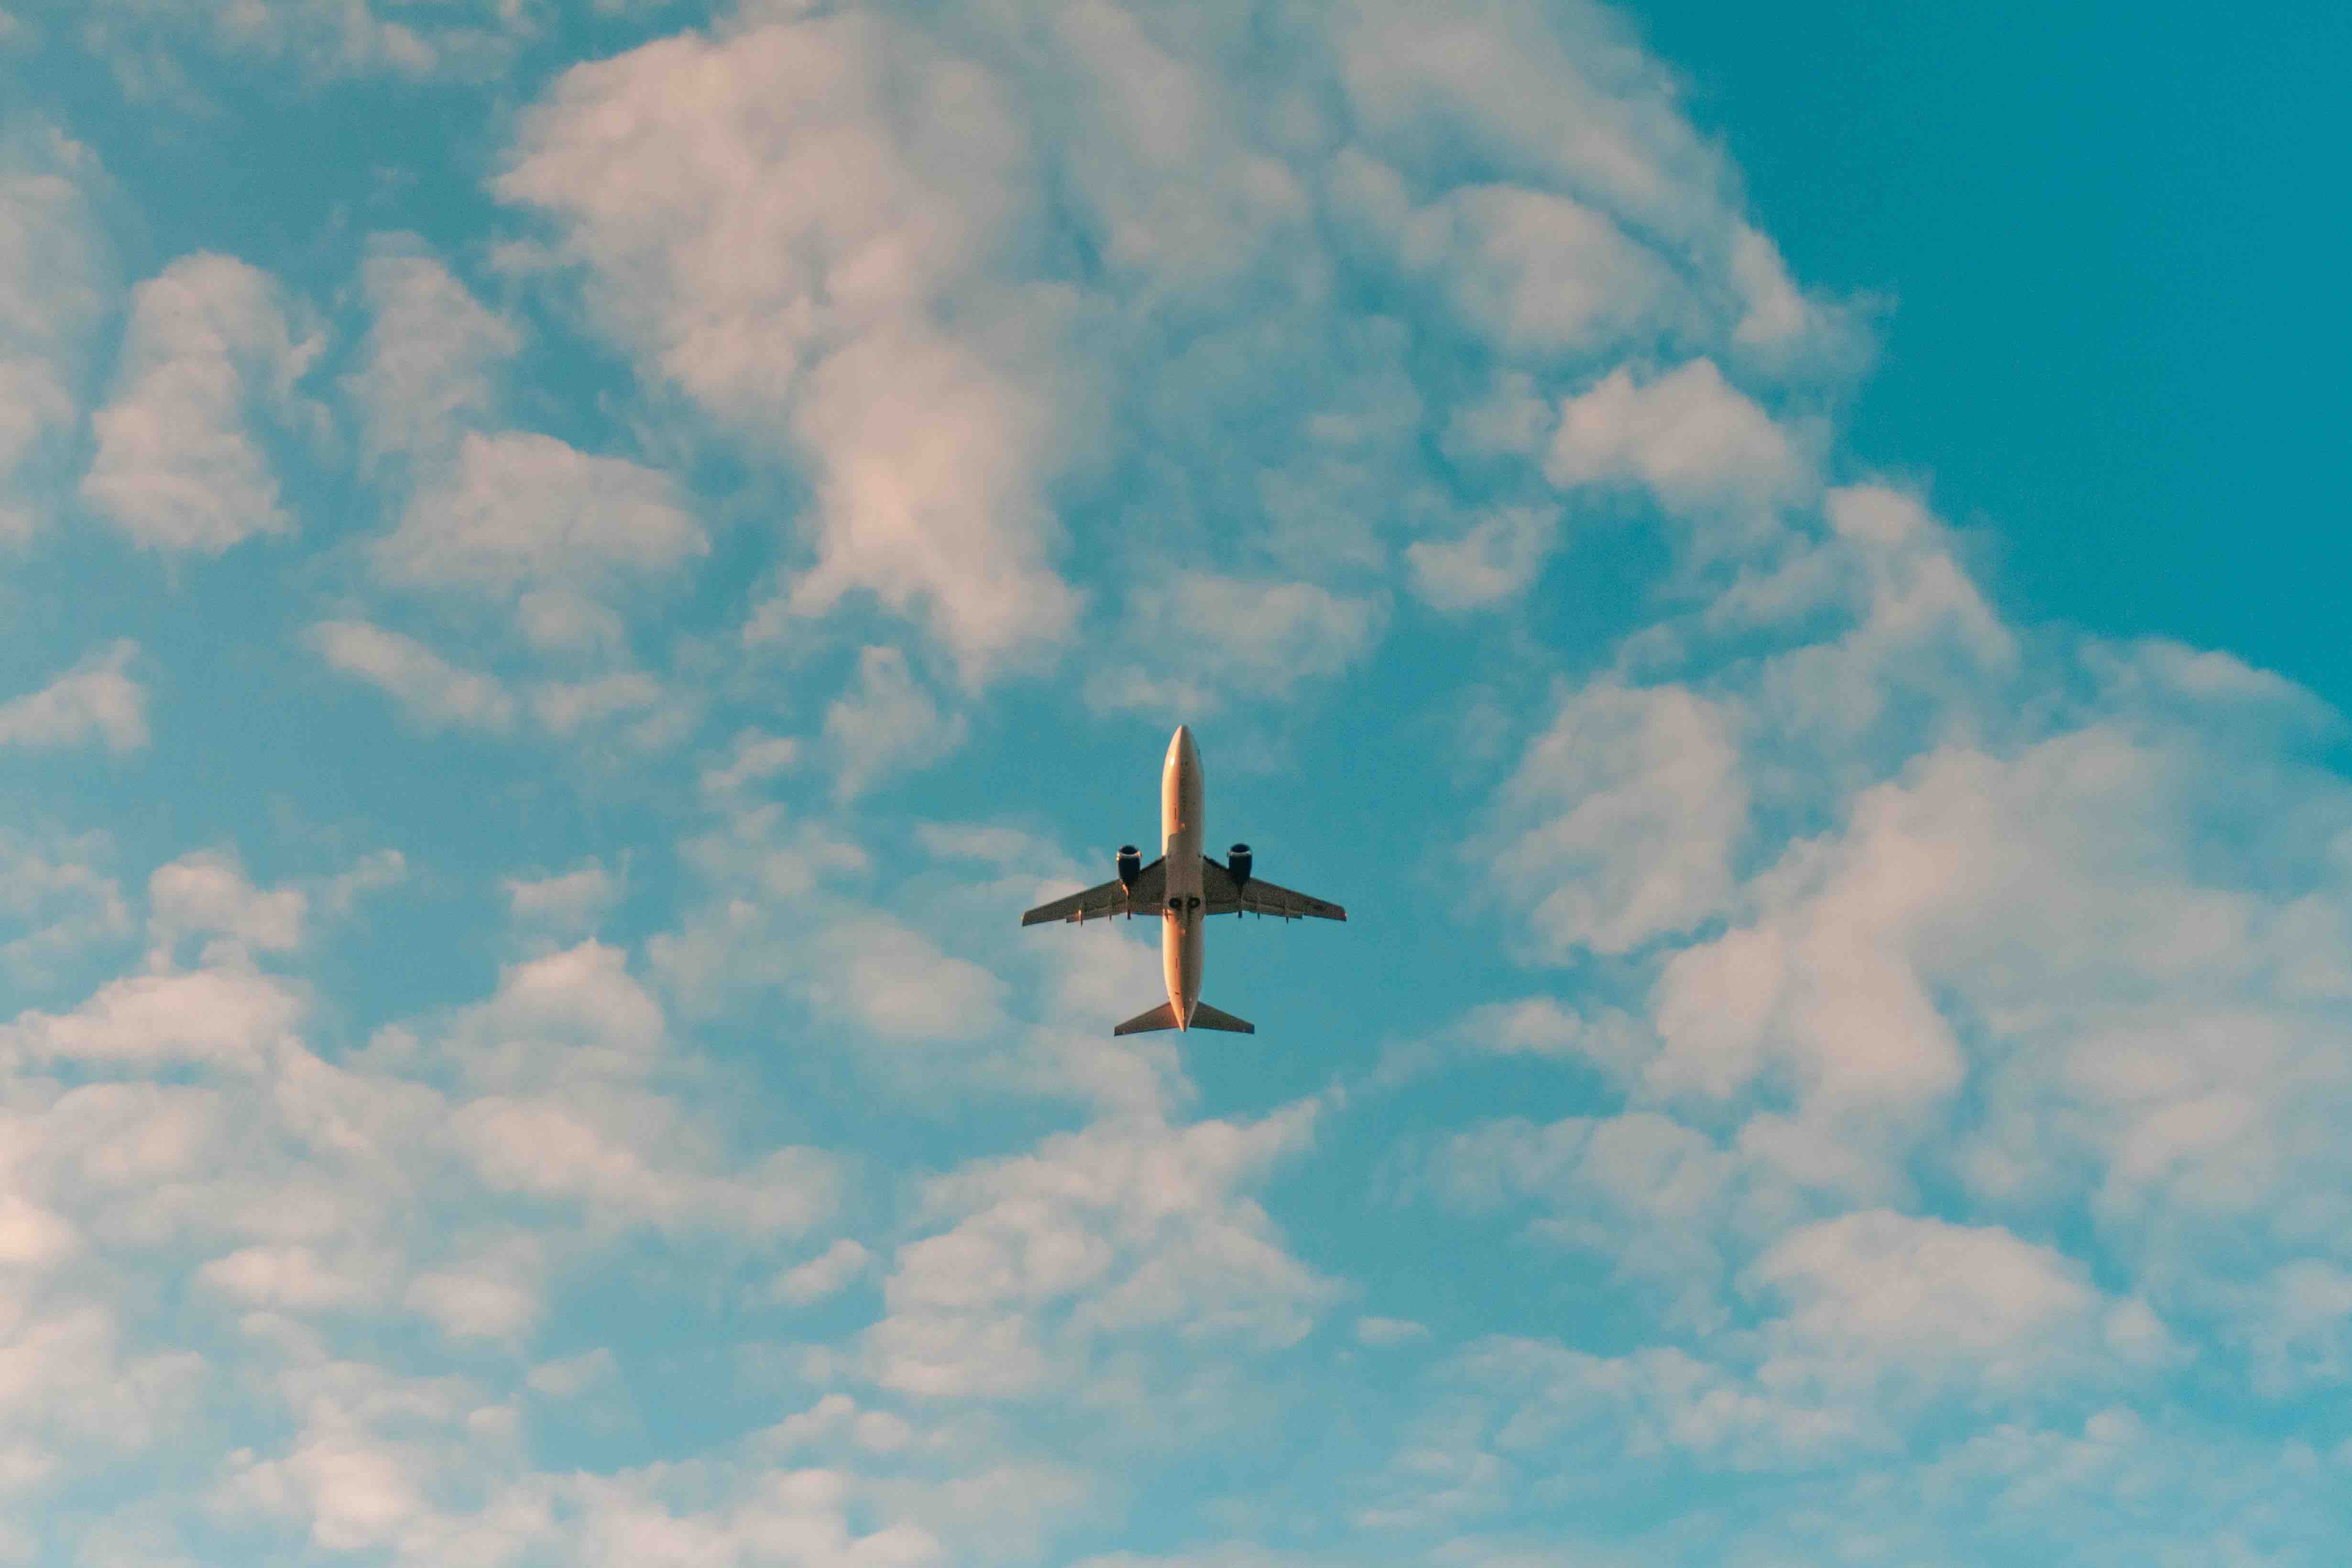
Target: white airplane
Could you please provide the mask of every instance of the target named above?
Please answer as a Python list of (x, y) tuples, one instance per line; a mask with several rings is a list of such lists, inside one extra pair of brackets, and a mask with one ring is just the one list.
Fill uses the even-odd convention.
[(1206, 915), (1246, 912), (1293, 920), (1309, 916), (1344, 921), (1343, 907), (1286, 889), (1255, 877), (1249, 846), (1236, 843), (1223, 864), (1202, 852), (1203, 801), (1202, 770), (1190, 727), (1180, 725), (1171, 739), (1161, 775), (1163, 856), (1146, 866), (1132, 844), (1118, 848), (1114, 880), (1025, 911), (1024, 926), (1056, 921), (1074, 923), (1109, 917), (1159, 914), (1162, 921), (1161, 946), (1168, 1002), (1116, 1026), (1114, 1036), (1195, 1027), (1254, 1035), (1254, 1025), (1199, 1001)]

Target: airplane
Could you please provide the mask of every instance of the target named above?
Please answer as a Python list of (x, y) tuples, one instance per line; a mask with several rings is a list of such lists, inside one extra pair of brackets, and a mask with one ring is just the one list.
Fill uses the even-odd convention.
[(1202, 853), (1203, 788), (1200, 755), (1188, 726), (1179, 725), (1168, 749), (1161, 777), (1163, 856), (1145, 866), (1135, 845), (1122, 845), (1117, 853), (1114, 880), (1029, 910), (1022, 917), (1023, 926), (1156, 914), (1162, 920), (1161, 944), (1167, 1002), (1115, 1026), (1114, 1037), (1192, 1027), (1254, 1035), (1255, 1026), (1200, 1001), (1205, 916), (1227, 913), (1345, 921), (1347, 912), (1339, 905), (1282, 888), (1255, 877), (1249, 845), (1236, 842), (1223, 863)]

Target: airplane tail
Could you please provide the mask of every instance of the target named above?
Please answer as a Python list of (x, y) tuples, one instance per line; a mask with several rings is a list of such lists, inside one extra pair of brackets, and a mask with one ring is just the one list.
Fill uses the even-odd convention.
[[(1178, 1026), (1172, 1005), (1163, 1004), (1117, 1026), (1113, 1032), (1115, 1037), (1173, 1029)], [(1196, 1003), (1191, 1023), (1192, 1027), (1243, 1034), (1255, 1034), (1255, 1025), (1202, 1003)]]

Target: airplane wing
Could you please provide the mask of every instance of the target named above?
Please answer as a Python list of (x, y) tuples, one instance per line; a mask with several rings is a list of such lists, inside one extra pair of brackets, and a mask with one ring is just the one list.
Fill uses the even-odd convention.
[(1344, 921), (1347, 917), (1342, 906), (1282, 888), (1255, 876), (1237, 885), (1228, 868), (1213, 858), (1203, 856), (1202, 879), (1206, 914), (1245, 912), (1288, 920), (1313, 917)]
[(1143, 867), (1130, 890), (1116, 879), (1027, 910), (1022, 917), (1023, 926), (1060, 921), (1075, 923), (1127, 914), (1157, 915), (1165, 896), (1165, 858)]

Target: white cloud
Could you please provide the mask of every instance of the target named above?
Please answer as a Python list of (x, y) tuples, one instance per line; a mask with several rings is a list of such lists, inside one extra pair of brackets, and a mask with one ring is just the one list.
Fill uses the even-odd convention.
[(256, 1070), (289, 1036), (300, 1011), (296, 1000), (280, 984), (248, 971), (209, 969), (183, 973), (128, 976), (110, 981), (71, 1015), (50, 1015), (28, 1010), (0, 1028), (0, 1053), (34, 1063), (68, 1061), (100, 1069), (151, 1070), (173, 1063), (210, 1063), (238, 1070)]
[(837, 757), (836, 795), (844, 799), (855, 796), (888, 771), (925, 766), (951, 752), (963, 739), (966, 722), (961, 715), (943, 718), (930, 692), (915, 679), (901, 648), (877, 645), (861, 650), (856, 685), (829, 706), (824, 721), (825, 741)]
[(311, 1247), (299, 1245), (251, 1246), (206, 1262), (197, 1272), (197, 1284), (243, 1304), (299, 1313), (373, 1304), (380, 1300), (383, 1284), (380, 1269), (338, 1268)]
[(487, 428), (499, 403), (495, 369), (520, 349), (520, 335), (508, 321), (483, 307), (437, 258), (400, 236), (374, 240), (362, 271), (362, 285), (374, 319), (359, 349), (359, 364), (341, 384), (362, 412), (364, 452), (374, 460), (397, 453), (415, 457), (446, 457), (465, 431)]
[(872, 913), (856, 917), (844, 913), (827, 921), (817, 937), (817, 964), (805, 982), (812, 1000), (828, 1016), (851, 1021), (886, 1039), (903, 1041), (963, 1040), (986, 1034), (1000, 1026), (1005, 985), (982, 966), (945, 953), (925, 935), (888, 917)]
[(502, 882), (513, 917), (520, 922), (568, 931), (588, 930), (617, 902), (625, 885), (625, 877), (609, 871), (598, 861), (593, 859), (571, 871), (543, 878), (509, 878)]
[(1748, 803), (1729, 716), (1706, 698), (1682, 687), (1630, 688), (1606, 679), (1565, 698), (1548, 730), (1531, 742), (1498, 800), (1498, 823), (1481, 851), (1511, 897), (1530, 908), (1540, 952), (1562, 959), (1577, 947), (1620, 954), (1664, 934), (1688, 930), (1726, 908), (1735, 885), (1733, 858), (1745, 829)]
[(1213, 710), (1227, 693), (1265, 699), (1285, 697), (1299, 681), (1339, 675), (1370, 651), (1385, 624), (1386, 605), (1379, 599), (1341, 595), (1311, 582), (1254, 580), (1188, 573), (1131, 591), (1122, 635), (1132, 647), (1149, 652), (1149, 664), (1112, 668), (1087, 683), (1087, 697), (1098, 705), (1199, 713)]
[(1464, 536), (1451, 541), (1415, 541), (1405, 552), (1416, 595), (1437, 609), (1450, 611), (1476, 608), (1518, 594), (1532, 584), (1558, 532), (1558, 513), (1550, 508), (1507, 505), (1487, 510)]
[(794, 738), (775, 736), (755, 729), (740, 731), (730, 746), (723, 764), (706, 768), (699, 776), (699, 787), (706, 796), (728, 796), (753, 783), (766, 780), (789, 770), (799, 760), (801, 742)]
[(107, 307), (113, 289), (107, 247), (89, 195), (101, 176), (95, 156), (52, 127), (14, 116), (0, 135), (0, 545), (23, 542), (34, 533), (37, 510), (21, 488), (40, 468), (60, 461), (79, 414), (76, 386), (92, 332)]
[(534, 1393), (560, 1399), (574, 1399), (613, 1384), (619, 1376), (618, 1362), (609, 1348), (600, 1347), (572, 1357), (541, 1363), (530, 1370), (525, 1382)]
[(125, 671), (141, 654), (138, 643), (121, 638), (89, 656), (38, 690), (0, 702), (0, 744), (47, 749), (100, 740), (117, 753), (142, 748), (148, 742), (146, 688)]
[(213, 934), (223, 940), (223, 952), (284, 952), (301, 943), (307, 897), (299, 888), (280, 888), (266, 893), (249, 883), (234, 857), (216, 851), (192, 852), (157, 869), (149, 879), (150, 929), (160, 953), (167, 956), (178, 940), (186, 934)]
[(1054, 389), (1048, 359), (1060, 295), (1000, 289), (989, 274), (1027, 192), (1023, 140), (1000, 86), (978, 67), (940, 57), (917, 35), (867, 13), (747, 27), (721, 40), (682, 36), (567, 74), (530, 114), (499, 194), (547, 213), (557, 226), (560, 258), (581, 268), (595, 316), (655, 373), (755, 441), (786, 437), (815, 465), (814, 564), (782, 601), (788, 614), (821, 614), (855, 588), (926, 619), (972, 677), (1067, 635), (1078, 601), (1048, 563), (1055, 531), (1039, 488), (1053, 464), (1059, 422), (1082, 413)]
[(290, 532), (295, 520), (280, 504), (278, 479), (251, 425), (265, 411), (283, 423), (301, 416), (293, 388), (324, 344), (321, 336), (299, 336), (294, 321), (301, 313), (271, 276), (227, 256), (199, 254), (182, 258), (135, 289), (131, 320), (109, 402), (94, 417), (98, 451), (80, 487), (84, 500), (137, 542), (151, 549), (217, 554), (251, 536)]
[(1504, 350), (1535, 357), (1590, 356), (1639, 335), (1654, 338), (1688, 314), (1672, 270), (1656, 252), (1629, 237), (1609, 216), (1564, 195), (1510, 184), (1482, 184), (1453, 189), (1427, 205), (1414, 206), (1402, 175), (1349, 147), (1335, 161), (1334, 187), (1344, 206), (1374, 227), (1407, 269), (1437, 283), (1465, 324)]
[(1367, 1316), (1358, 1319), (1355, 1328), (1355, 1336), (1360, 1343), (1378, 1349), (1426, 1341), (1431, 1333), (1426, 1326), (1417, 1321), (1383, 1317)]
[(1699, 358), (1640, 384), (1622, 367), (1561, 405), (1559, 426), (1544, 458), (1545, 473), (1562, 488), (1598, 482), (1635, 481), (1646, 486), (1669, 511), (1697, 516), (1733, 510), (1753, 512), (1805, 499), (1813, 487), (1812, 461), (1797, 441), (1750, 399), (1728, 384), (1712, 361)]
[(1769, 1295), (1786, 1309), (1769, 1328), (1759, 1379), (1768, 1385), (1869, 1391), (1874, 1403), (1889, 1379), (1901, 1378), (1910, 1393), (1952, 1381), (2011, 1394), (2030, 1394), (2049, 1380), (2078, 1373), (2084, 1362), (2104, 1355), (2098, 1333), (2105, 1303), (2082, 1264), (1996, 1227), (1962, 1226), (1878, 1209), (1842, 1215), (1794, 1232), (1775, 1245), (1742, 1278), (1746, 1288)]
[(488, 79), (508, 65), (517, 46), (536, 36), (542, 25), (531, 11), (505, 0), (446, 0), (426, 11), (392, 0), (246, 0), (226, 8), (204, 0), (92, 0), (83, 36), (134, 89), (182, 78), (173, 62), (194, 46), (288, 66), (312, 82), (354, 77)]
[[(532, 711), (543, 728), (554, 735), (564, 736), (627, 714), (659, 707), (665, 694), (659, 681), (641, 671), (625, 671), (575, 682), (551, 681), (540, 684), (531, 690)], [(657, 721), (649, 733), (657, 741), (667, 741), (671, 732)]]
[(409, 868), (406, 859), (398, 849), (387, 848), (370, 852), (329, 880), (325, 888), (323, 900), (327, 908), (337, 914), (347, 913), (362, 898), (400, 885), (408, 879)]
[[(410, 1282), (402, 1303), (425, 1317), (453, 1340), (515, 1341), (537, 1321), (545, 1309), (538, 1249), (527, 1243), (504, 1247), (458, 1260), (457, 1268), (421, 1273)], [(560, 1147), (554, 1152), (559, 1160), (564, 1152)]]
[(310, 626), (305, 639), (334, 669), (373, 684), (393, 698), (410, 719), (429, 731), (450, 726), (499, 732), (511, 729), (516, 716), (516, 700), (497, 677), (456, 667), (417, 640), (360, 621), (329, 621)]
[(89, 946), (130, 934), (132, 920), (115, 879), (101, 868), (111, 848), (102, 834), (68, 838), (0, 832), (0, 918), (27, 929), (0, 946), (0, 958), (24, 982), (46, 977), (54, 965)]
[(704, 533), (681, 508), (681, 499), (667, 476), (624, 459), (587, 455), (553, 437), (522, 431), (487, 435), (467, 430), (460, 438), (456, 463), (446, 480), (418, 492), (398, 529), (377, 547), (376, 556), (383, 574), (392, 582), (502, 595), (538, 583), (606, 588), (659, 576), (709, 548)]
[[(1171, 1333), (1181, 1342), (1232, 1341), (1264, 1351), (1289, 1344), (1305, 1333), (1334, 1288), (1284, 1251), (1264, 1210), (1239, 1190), (1312, 1135), (1314, 1106), (1293, 1106), (1255, 1123), (1209, 1121), (1174, 1128), (1147, 1118), (1118, 1118), (1046, 1140), (1031, 1154), (978, 1163), (927, 1184), (925, 1210), (953, 1221), (950, 1228), (901, 1247), (884, 1289), (888, 1315), (866, 1335), (875, 1376), (886, 1387), (937, 1397), (1015, 1398), (1076, 1385), (1103, 1341), (1140, 1349)], [(1164, 1374), (1182, 1378), (1181, 1361)]]
[(856, 1240), (845, 1237), (835, 1241), (821, 1255), (783, 1272), (774, 1281), (769, 1293), (776, 1300), (791, 1306), (807, 1306), (836, 1294), (866, 1271), (872, 1258), (867, 1249)]

